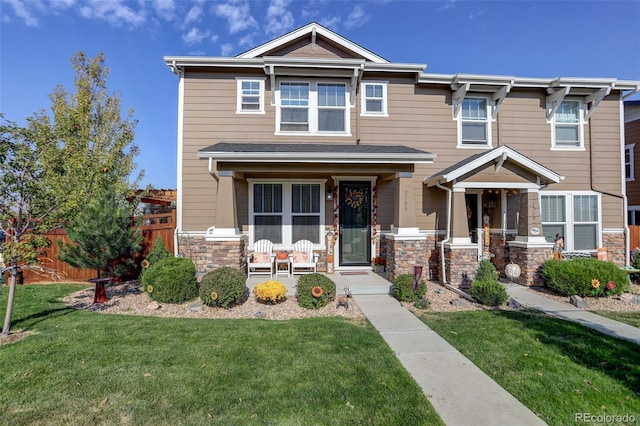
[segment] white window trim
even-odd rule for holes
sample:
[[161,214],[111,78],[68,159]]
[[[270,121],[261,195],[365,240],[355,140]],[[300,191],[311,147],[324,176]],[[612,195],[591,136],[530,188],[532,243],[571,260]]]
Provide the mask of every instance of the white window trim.
[[629,206],[627,207],[628,221],[628,225],[634,226],[639,225],[640,225],[640,223],[635,223],[635,212],[640,211],[640,207],[639,205],[635,205],[633,206]]
[[487,103],[487,144],[464,144],[462,138],[462,105],[461,103],[457,109],[457,117],[455,113],[456,109],[456,105],[453,105],[454,117],[453,117],[457,122],[457,148],[466,149],[489,149],[493,148],[492,133],[492,124],[495,120],[492,113],[495,104],[489,95],[477,95],[475,94],[471,95],[467,94],[460,102],[464,102],[464,99],[469,99],[473,98],[486,99]]
[[[589,253],[596,251],[598,247],[602,247],[602,205],[601,194],[596,192],[590,191],[541,191],[539,194],[539,205],[542,206],[542,195],[560,195],[565,196],[565,220],[564,251],[576,251]],[[574,210],[574,202],[573,197],[576,195],[589,195],[597,197],[598,207],[598,222],[577,222],[580,223],[591,223],[596,224],[597,228],[596,235],[596,246],[594,249],[582,250],[576,250],[574,247],[574,227],[576,223],[573,216]],[[545,221],[540,223],[544,225]]]
[[625,178],[626,182],[634,181],[635,179],[634,168],[634,159],[635,143],[631,143],[633,144],[629,144],[625,145],[625,155],[627,150],[629,150],[630,154],[630,175],[628,178],[626,175],[626,169],[627,163],[625,160],[623,166],[623,170],[625,170]]
[[579,144],[578,146],[556,145],[556,122],[555,118],[556,114],[555,112],[553,116],[549,121],[551,125],[551,150],[568,151],[584,151],[585,149],[584,145],[585,105],[583,99],[577,98],[567,97],[562,101],[577,101],[579,104],[579,116],[578,131]]
[[[361,99],[361,111],[360,115],[363,116],[388,117],[388,111],[387,107],[388,99],[388,93],[387,89],[388,85],[388,81],[383,81],[370,80],[366,81],[362,81],[360,89]],[[379,112],[375,111],[367,111],[366,106],[366,102],[368,98],[366,96],[366,85],[382,85],[382,111]]]
[[[265,78],[258,78],[236,77],[237,85],[237,99],[236,114],[265,114]],[[260,86],[259,87],[259,110],[243,110],[242,107],[242,82],[258,82]]]
[[319,230],[320,244],[314,244],[314,249],[325,249],[325,189],[326,179],[247,179],[249,186],[248,196],[249,216],[248,226],[249,244],[251,246],[255,243],[254,234],[254,203],[253,198],[254,188],[254,184],[282,184],[282,216],[283,220],[282,239],[282,244],[274,244],[274,249],[281,250],[292,250],[294,242],[292,239],[292,218],[294,215],[292,211],[291,200],[292,184],[316,184],[320,185],[320,210],[319,214],[320,218]]
[[[282,79],[277,81],[275,94],[276,118],[275,135],[313,136],[329,136],[334,137],[338,136],[347,137],[351,136],[350,116],[351,102],[351,96],[350,85],[344,81],[326,80],[319,81],[313,80]],[[281,118],[281,96],[280,83],[304,83],[309,84],[309,98],[308,115],[309,131],[284,131],[280,130]],[[318,83],[329,84],[340,84],[345,86],[345,130],[336,132],[324,131],[318,131],[318,104],[317,87]]]

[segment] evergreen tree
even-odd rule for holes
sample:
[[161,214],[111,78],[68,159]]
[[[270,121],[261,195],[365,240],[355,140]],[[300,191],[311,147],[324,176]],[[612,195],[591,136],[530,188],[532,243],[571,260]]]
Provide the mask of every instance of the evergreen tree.
[[59,258],[74,267],[98,270],[98,277],[106,275],[119,277],[136,267],[132,257],[141,250],[142,237],[140,229],[131,227],[131,211],[126,201],[122,197],[118,197],[113,190],[108,190],[87,206],[67,229],[68,236],[73,244],[66,244],[59,240]]

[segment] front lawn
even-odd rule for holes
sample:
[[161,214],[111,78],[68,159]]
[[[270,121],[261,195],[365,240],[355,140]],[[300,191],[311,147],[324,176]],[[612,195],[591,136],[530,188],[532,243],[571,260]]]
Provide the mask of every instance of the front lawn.
[[593,415],[633,415],[636,421],[640,420],[640,347],[632,343],[611,337],[571,322],[552,318],[538,312],[523,312],[488,310],[451,313],[425,313],[420,315],[422,320],[504,388],[550,425],[564,425],[576,423],[576,413],[589,413]]
[[[17,287],[12,330],[29,329],[36,333],[23,340],[0,347],[0,425],[65,424],[83,425],[104,424],[211,424],[336,425],[353,424],[396,425],[443,424],[420,388],[404,369],[375,329],[366,323],[334,318],[320,318],[286,321],[183,319],[106,315],[67,308],[60,300],[65,295],[84,287],[75,285],[33,285]],[[3,288],[0,300],[0,315],[4,318],[8,288]]]

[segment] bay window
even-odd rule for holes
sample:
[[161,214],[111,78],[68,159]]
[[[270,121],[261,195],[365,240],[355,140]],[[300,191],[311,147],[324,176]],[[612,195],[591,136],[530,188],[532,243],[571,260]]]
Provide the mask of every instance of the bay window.
[[304,239],[309,240],[315,244],[323,244],[322,235],[324,211],[323,194],[324,182],[257,182],[251,182],[249,206],[250,210],[249,226],[250,234],[250,245],[261,239],[267,239],[278,245],[287,247],[293,245],[296,241]]

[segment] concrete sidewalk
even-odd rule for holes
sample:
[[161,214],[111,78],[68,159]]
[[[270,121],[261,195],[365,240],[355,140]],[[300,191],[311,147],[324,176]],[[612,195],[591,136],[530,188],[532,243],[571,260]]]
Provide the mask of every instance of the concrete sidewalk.
[[505,284],[509,295],[523,306],[541,311],[555,317],[576,322],[606,334],[633,342],[640,345],[640,329],[627,324],[623,323],[604,317],[592,313],[565,303],[558,302],[547,297],[538,294],[524,286],[512,283]]
[[377,329],[403,365],[421,387],[436,411],[447,425],[505,425],[509,424],[526,425],[544,425],[545,423],[526,407],[496,383],[465,357],[410,312],[401,306],[399,302],[389,295],[376,295],[354,294],[354,299],[373,326]]

